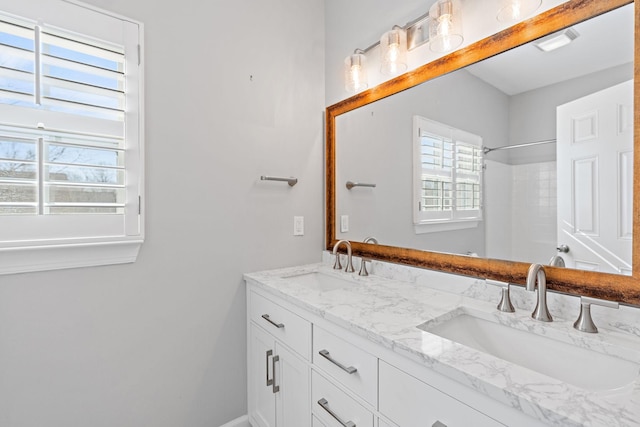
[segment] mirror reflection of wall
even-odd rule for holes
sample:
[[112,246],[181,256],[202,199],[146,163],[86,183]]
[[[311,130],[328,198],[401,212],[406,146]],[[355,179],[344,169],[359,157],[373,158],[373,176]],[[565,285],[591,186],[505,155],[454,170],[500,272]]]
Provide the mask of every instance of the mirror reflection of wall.
[[[633,78],[633,8],[632,4],[574,27],[580,35],[573,44],[552,52],[543,52],[531,44],[523,46],[462,70],[437,78],[411,89],[340,116],[336,120],[337,150],[337,237],[359,241],[373,234],[382,244],[434,251],[464,254],[472,252],[484,257],[546,263],[557,253],[556,162],[555,143],[491,152],[485,155],[484,219],[476,227],[464,230],[416,234],[412,223],[412,176],[411,165],[412,117],[417,114],[482,136],[485,147],[498,147],[552,139],[556,139],[556,107],[573,100]],[[343,185],[347,180],[377,183],[376,188],[347,190]],[[349,231],[341,234],[339,218],[343,215],[349,215]],[[568,48],[580,51],[570,54]]]

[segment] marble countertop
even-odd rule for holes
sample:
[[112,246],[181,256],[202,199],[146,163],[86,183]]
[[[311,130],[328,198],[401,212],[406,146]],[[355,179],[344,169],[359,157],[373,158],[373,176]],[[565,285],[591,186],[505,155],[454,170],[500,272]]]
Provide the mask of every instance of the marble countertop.
[[[245,274],[245,280],[261,289],[404,356],[550,425],[561,426],[640,426],[640,381],[636,380],[617,390],[591,391],[575,386],[424,331],[416,327],[427,322],[438,322],[456,310],[468,309],[483,313],[496,322],[628,360],[640,365],[640,337],[613,331],[602,330],[597,334],[580,333],[572,328],[573,320],[563,320],[556,316],[553,323],[544,323],[530,319],[530,311],[518,310],[514,313],[501,313],[495,309],[496,303],[447,292],[420,284],[372,275],[365,277],[334,270],[325,263]],[[294,277],[318,271],[329,276],[353,281],[348,286],[327,291],[297,284]],[[603,367],[593,366],[594,371]]]

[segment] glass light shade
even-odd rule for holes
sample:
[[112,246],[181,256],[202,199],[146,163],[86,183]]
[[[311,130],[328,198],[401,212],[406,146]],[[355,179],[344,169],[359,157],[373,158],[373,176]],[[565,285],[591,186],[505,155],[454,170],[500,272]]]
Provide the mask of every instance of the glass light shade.
[[380,69],[381,73],[387,75],[397,75],[407,70],[407,42],[406,31],[400,28],[396,28],[383,34],[380,40],[381,68]]
[[435,52],[448,52],[454,50],[462,44],[463,40],[461,15],[459,5],[456,0],[439,0],[433,4],[429,11],[429,31],[430,49]]
[[366,89],[368,86],[366,64],[366,56],[361,53],[355,53],[345,58],[344,64],[345,82],[345,87],[348,92],[357,92]]
[[539,8],[543,0],[501,0],[499,9],[497,15],[497,21],[504,22],[517,21],[529,15]]

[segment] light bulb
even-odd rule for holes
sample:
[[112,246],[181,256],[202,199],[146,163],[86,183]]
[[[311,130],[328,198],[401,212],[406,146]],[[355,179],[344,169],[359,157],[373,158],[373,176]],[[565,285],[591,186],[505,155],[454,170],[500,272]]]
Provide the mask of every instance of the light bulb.
[[390,62],[396,62],[399,56],[399,47],[397,43],[389,44],[387,56]]
[[406,51],[407,51],[406,33],[404,29],[397,27],[383,34],[380,40],[380,56],[381,65],[380,70],[382,74],[391,75],[399,74],[407,69]]
[[353,85],[356,89],[360,88],[362,83],[360,77],[362,72],[362,68],[361,65],[352,65],[351,70],[351,80],[353,81]]
[[447,15],[440,16],[437,21],[438,21],[437,28],[437,36],[449,36],[451,33],[453,25],[452,22],[452,18],[450,14],[445,14]]
[[497,15],[497,20],[502,22],[517,21],[531,14],[540,7],[542,0],[502,0],[500,8]]

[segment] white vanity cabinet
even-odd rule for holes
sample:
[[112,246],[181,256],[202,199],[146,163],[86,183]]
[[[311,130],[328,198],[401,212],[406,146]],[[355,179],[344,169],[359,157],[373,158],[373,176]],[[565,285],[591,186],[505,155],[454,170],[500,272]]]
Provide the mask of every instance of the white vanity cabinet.
[[454,381],[391,349],[352,332],[291,302],[282,300],[255,285],[248,284],[248,309],[249,325],[248,350],[249,378],[248,387],[249,419],[253,427],[342,427],[346,426],[369,427],[496,427],[502,426],[539,427],[544,424],[479,392]]
[[248,400],[250,421],[253,427],[311,427],[310,407],[310,371],[308,356],[310,347],[311,325],[308,321],[294,314],[260,295],[251,292],[248,296],[248,310],[249,314],[248,331]]

